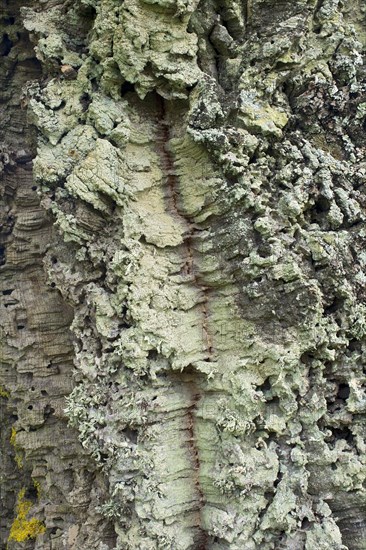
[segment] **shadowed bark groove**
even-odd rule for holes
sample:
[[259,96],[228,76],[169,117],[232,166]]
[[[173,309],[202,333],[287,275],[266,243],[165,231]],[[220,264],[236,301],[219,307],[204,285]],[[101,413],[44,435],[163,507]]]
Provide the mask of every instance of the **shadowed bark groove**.
[[9,550],[34,548],[37,540],[38,547],[55,549],[72,548],[78,536],[90,548],[102,542],[114,546],[115,535],[109,522],[88,508],[98,492],[100,499],[107,489],[104,479],[95,469],[79,442],[76,430],[68,427],[64,412],[65,398],[73,389],[72,370],[73,348],[69,329],[72,319],[72,310],[62,299],[51,278],[45,273],[44,264],[57,263],[56,256],[47,253],[52,243],[57,250],[57,237],[52,216],[40,205],[39,188],[33,181],[32,166],[36,151],[36,132],[27,119],[26,108],[28,103],[25,90],[28,82],[42,80],[42,70],[21,20],[20,9],[35,3],[16,1],[0,3],[0,29],[3,37],[0,48],[0,249],[0,397],[1,401],[0,524],[0,547]]
[[[169,122],[163,98],[157,98],[158,106],[158,129],[156,139],[158,153],[161,160],[163,175],[166,180],[167,190],[167,206],[173,217],[177,217],[185,227],[183,247],[184,263],[181,273],[191,279],[194,286],[203,297],[202,304],[202,333],[206,348],[208,362],[212,359],[213,352],[212,339],[209,333],[208,324],[208,299],[207,288],[199,283],[199,267],[195,261],[192,243],[195,238],[195,233],[198,229],[187,217],[180,206],[179,193],[179,179],[175,168],[174,159],[169,147],[170,135]],[[194,483],[199,497],[198,510],[199,514],[198,521],[200,533],[194,540],[199,550],[207,550],[208,535],[202,527],[201,511],[204,505],[205,499],[200,480],[200,462],[199,449],[197,444],[196,423],[197,406],[202,396],[194,380],[194,368],[189,364],[187,370],[192,373],[193,381],[184,382],[182,378],[182,383],[188,383],[192,395],[191,404],[187,410],[187,429],[189,434],[188,443],[189,450],[192,458],[194,474]]]
[[[171,214],[179,220],[186,229],[184,231],[184,250],[185,262],[181,273],[191,279],[199,294],[202,294],[202,334],[204,339],[207,352],[206,360],[211,362],[214,352],[212,337],[209,327],[209,288],[200,282],[201,277],[199,264],[195,259],[194,254],[193,243],[200,229],[199,225],[192,222],[184,211],[180,204],[179,178],[175,167],[174,158],[169,148],[170,134],[169,125],[169,121],[163,98],[158,97],[158,114],[157,118],[158,122],[157,141],[157,150],[161,160],[161,165],[167,186],[168,208]],[[174,111],[173,104],[170,109]]]

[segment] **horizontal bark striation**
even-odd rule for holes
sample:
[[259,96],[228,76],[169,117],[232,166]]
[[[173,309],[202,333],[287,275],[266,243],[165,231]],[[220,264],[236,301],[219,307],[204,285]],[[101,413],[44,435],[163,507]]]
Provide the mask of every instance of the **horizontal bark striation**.
[[[115,540],[113,529],[105,518],[87,510],[93,500],[97,505],[97,496],[92,492],[99,492],[101,497],[106,490],[105,480],[96,472],[91,471],[91,459],[84,452],[75,430],[67,426],[67,419],[64,412],[65,398],[73,390],[73,348],[69,328],[72,318],[72,311],[45,273],[44,265],[56,265],[58,259],[49,251],[50,245],[57,249],[57,237],[52,217],[40,204],[39,189],[33,180],[32,161],[36,153],[36,132],[27,122],[25,88],[28,82],[41,79],[41,68],[21,21],[19,10],[25,2],[12,2],[9,7],[2,6],[0,24],[2,33],[0,91],[1,95],[0,212],[0,335],[1,464],[0,507],[1,513],[0,546],[7,549],[40,547],[50,549],[75,548],[75,541],[79,538],[85,548],[98,547],[101,541],[113,547]],[[22,494],[23,507],[29,508],[24,518],[17,508],[17,502]]]
[[[170,128],[165,105],[163,99],[158,96],[157,101],[158,106],[157,149],[161,164],[163,176],[165,177],[167,188],[167,207],[173,217],[177,218],[183,227],[183,259],[184,263],[181,271],[182,275],[189,278],[199,294],[203,295],[202,304],[202,334],[207,353],[206,360],[211,362],[213,353],[212,338],[209,333],[208,322],[208,303],[207,288],[199,282],[200,274],[199,267],[195,261],[193,244],[197,230],[192,221],[187,218],[180,205],[179,179],[175,167],[174,159],[169,147],[170,137]],[[191,404],[188,408],[187,415],[188,445],[193,464],[193,472],[191,476],[194,480],[194,484],[199,497],[198,509],[199,513],[198,521],[199,535],[194,537],[194,543],[197,548],[203,550],[207,549],[208,535],[202,527],[201,511],[205,503],[205,498],[200,480],[201,466],[196,430],[196,422],[197,406],[203,394],[197,388],[194,376],[194,369],[191,364],[186,368],[192,371],[193,379],[189,384],[192,393]],[[185,383],[183,378],[182,383]]]

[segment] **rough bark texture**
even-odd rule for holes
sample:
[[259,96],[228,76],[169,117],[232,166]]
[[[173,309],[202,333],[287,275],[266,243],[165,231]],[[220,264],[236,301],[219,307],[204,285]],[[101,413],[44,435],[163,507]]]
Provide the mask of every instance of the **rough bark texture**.
[[133,550],[357,550],[366,549],[365,453],[366,449],[365,338],[366,333],[365,270],[365,75],[362,59],[366,43],[366,8],[361,0],[281,0],[84,0],[2,1],[1,83],[2,157],[0,260],[1,320],[1,545],[11,550]]
[[84,452],[75,430],[67,426],[64,397],[72,391],[73,347],[69,327],[73,317],[73,311],[62,298],[45,269],[46,261],[52,262],[52,251],[58,239],[52,215],[40,205],[39,187],[32,179],[32,158],[36,152],[36,134],[27,121],[25,88],[28,81],[41,81],[41,67],[20,17],[19,8],[25,2],[12,2],[7,9],[2,4],[1,21],[2,31],[0,89],[1,142],[0,271],[1,327],[0,388],[1,410],[1,517],[0,548],[49,549],[73,548],[72,542],[77,533],[80,548],[98,548],[99,540],[115,544],[115,533],[110,521],[96,514],[95,506],[99,498],[106,499],[106,480],[96,471],[92,461]]

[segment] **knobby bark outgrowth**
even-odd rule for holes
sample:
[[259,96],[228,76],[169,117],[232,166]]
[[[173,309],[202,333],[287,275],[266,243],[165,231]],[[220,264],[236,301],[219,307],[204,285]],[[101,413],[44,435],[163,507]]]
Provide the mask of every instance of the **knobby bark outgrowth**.
[[0,545],[9,550],[271,550],[366,550],[365,453],[366,449],[365,338],[366,333],[365,270],[365,85],[366,7],[360,0],[68,0],[1,0],[0,291],[1,520]]

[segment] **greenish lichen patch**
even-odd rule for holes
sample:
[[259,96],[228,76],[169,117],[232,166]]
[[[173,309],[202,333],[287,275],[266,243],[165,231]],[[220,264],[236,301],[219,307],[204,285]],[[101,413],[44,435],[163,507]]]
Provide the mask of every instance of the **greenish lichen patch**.
[[[223,3],[220,9],[210,3],[105,1],[95,2],[96,18],[86,40],[89,51],[71,80],[64,76],[30,92],[33,119],[42,135],[34,175],[41,185],[44,204],[51,209],[66,243],[72,240],[75,252],[71,258],[67,244],[60,247],[57,267],[47,266],[59,289],[74,307],[75,365],[79,383],[68,400],[67,413],[84,446],[110,481],[110,498],[99,510],[115,520],[119,548],[140,548],[173,550],[282,548],[363,548],[346,525],[363,521],[364,434],[360,426],[364,407],[362,360],[366,324],[364,302],[364,212],[361,120],[360,45],[351,21],[360,21],[337,1],[282,3],[275,9],[268,2]],[[64,62],[66,53],[51,53],[41,43],[42,55]],[[343,519],[349,505],[351,520]],[[36,29],[42,40],[45,28]]]

